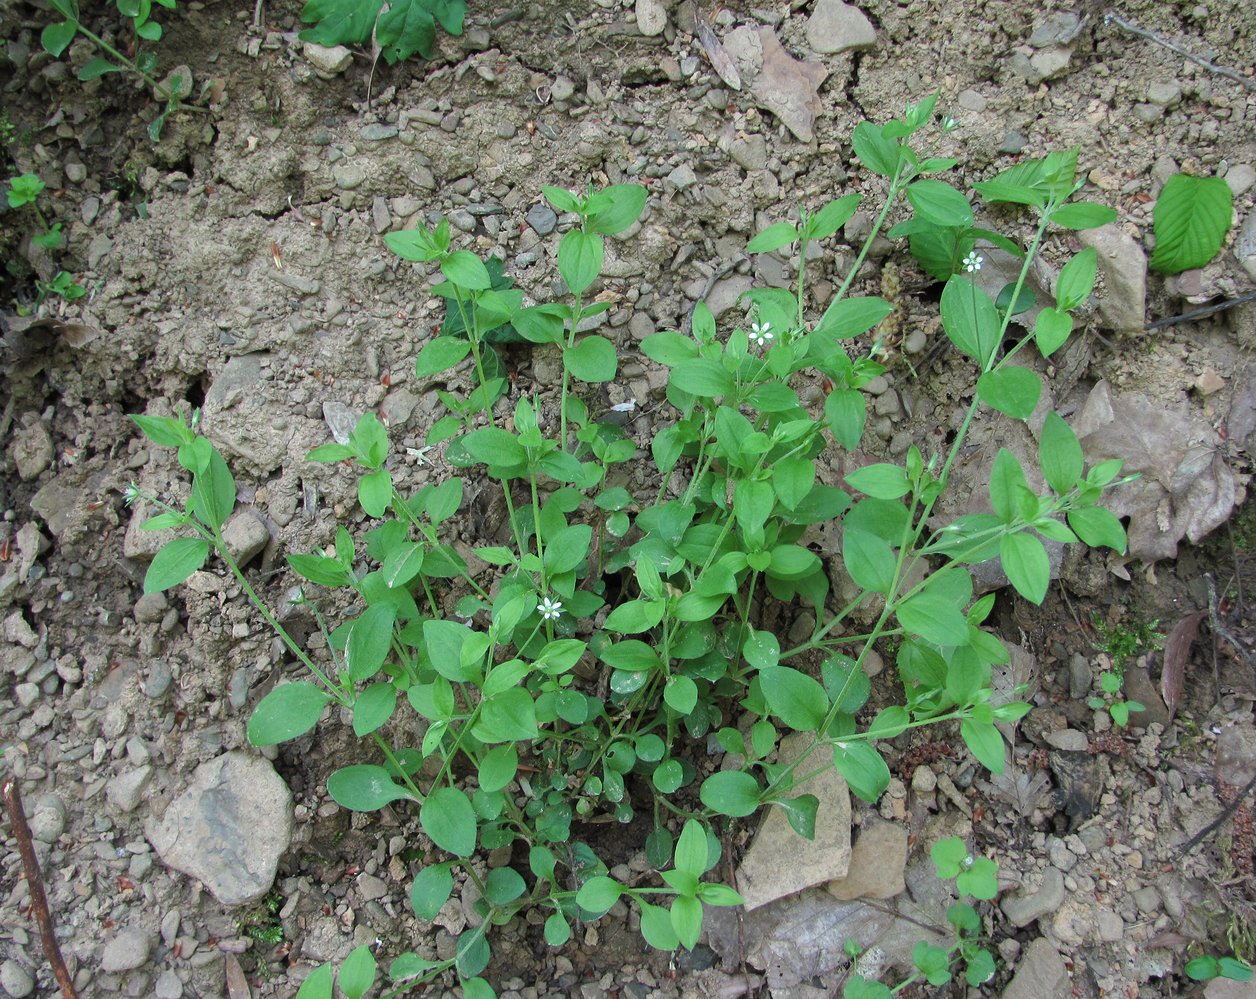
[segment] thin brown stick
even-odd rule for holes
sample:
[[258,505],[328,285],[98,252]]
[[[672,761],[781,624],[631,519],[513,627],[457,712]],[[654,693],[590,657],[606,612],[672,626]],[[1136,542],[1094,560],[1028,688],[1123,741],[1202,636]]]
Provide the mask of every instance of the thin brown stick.
[[1203,307],[1175,316],[1157,320],[1146,325],[1145,329],[1149,331],[1201,318],[1245,304],[1256,299],[1256,292],[1250,292],[1241,296]]
[[78,995],[56,939],[45,890],[16,779],[11,777],[5,780],[1,791],[8,813],[11,826],[18,843],[18,847],[30,893],[31,908],[39,925],[44,951],[65,999],[78,999]]
[[1218,66],[1194,54],[1188,50],[1152,32],[1142,28],[1108,11],[1104,18],[1105,22],[1114,24],[1131,33],[1154,42],[1199,65],[1212,72],[1237,82],[1251,90],[1256,90],[1256,80],[1249,79],[1234,70]]
[[1256,786],[1256,775],[1238,793],[1234,800],[1223,809],[1220,815],[1197,833],[1180,849],[1180,855],[1184,857],[1188,854],[1228,819],[1232,816],[1242,803],[1245,798]]

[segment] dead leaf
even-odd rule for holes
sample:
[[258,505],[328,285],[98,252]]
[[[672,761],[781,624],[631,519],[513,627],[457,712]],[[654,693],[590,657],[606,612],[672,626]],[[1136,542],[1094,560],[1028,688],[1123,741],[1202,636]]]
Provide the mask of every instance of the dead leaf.
[[1161,692],[1169,712],[1170,720],[1174,717],[1178,703],[1184,688],[1184,674],[1190,651],[1198,631],[1199,624],[1206,615],[1206,611],[1200,610],[1187,615],[1174,626],[1167,638],[1164,646],[1161,682]]
[[102,335],[102,330],[92,325],[50,317],[38,318],[22,317],[5,314],[0,317],[0,333],[4,334],[0,342],[14,349],[19,355],[48,349],[54,341],[58,340],[75,349],[82,348]]
[[225,971],[228,999],[252,999],[251,991],[241,966],[235,955],[228,952],[225,956]]
[[828,69],[818,62],[793,59],[784,49],[771,28],[762,26],[759,30],[763,57],[761,70],[751,86],[751,92],[759,106],[772,111],[801,142],[810,142],[813,137],[813,126],[820,107],[818,90],[828,75]]
[[1100,381],[1091,392],[1072,427],[1081,441],[1088,465],[1113,457],[1123,460],[1123,474],[1137,473],[1139,478],[1105,495],[1104,505],[1119,517],[1129,517],[1129,557],[1149,562],[1176,556],[1178,543],[1184,536],[1194,544],[1227,520],[1246,493],[1222,455],[1220,437],[1207,421],[1184,405],[1139,394],[1115,392],[1107,382]]
[[695,21],[698,40],[717,74],[733,91],[740,91],[742,86],[741,78],[737,68],[731,57],[710,26],[699,17]]

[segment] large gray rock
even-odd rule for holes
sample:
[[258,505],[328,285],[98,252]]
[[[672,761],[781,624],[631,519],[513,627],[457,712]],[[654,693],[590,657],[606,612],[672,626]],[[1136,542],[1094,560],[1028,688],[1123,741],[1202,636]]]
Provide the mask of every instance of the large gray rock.
[[1068,970],[1063,959],[1052,944],[1040,937],[1030,943],[1019,963],[1015,976],[1003,993],[1003,999],[1070,999],[1072,991]]
[[[790,894],[846,876],[851,860],[849,793],[845,781],[830,767],[795,788],[796,792],[815,795],[819,799],[814,840],[803,839],[791,826],[783,809],[770,807],[737,872],[737,885],[749,911]],[[809,742],[807,735],[794,733],[782,742],[779,757],[781,763],[790,763]]]
[[1103,278],[1104,290],[1099,302],[1099,311],[1104,324],[1115,331],[1129,333],[1141,332],[1145,326],[1145,310],[1147,267],[1146,256],[1140,244],[1116,225],[1110,224],[1095,229],[1079,231],[1076,236],[1082,244],[1095,247],[1099,272]]
[[272,887],[278,860],[288,847],[292,832],[292,795],[266,759],[241,751],[232,751],[201,765],[194,773],[191,786],[168,807],[162,820],[150,820],[145,833],[165,864],[201,880],[221,903],[231,905],[245,904],[263,896]]

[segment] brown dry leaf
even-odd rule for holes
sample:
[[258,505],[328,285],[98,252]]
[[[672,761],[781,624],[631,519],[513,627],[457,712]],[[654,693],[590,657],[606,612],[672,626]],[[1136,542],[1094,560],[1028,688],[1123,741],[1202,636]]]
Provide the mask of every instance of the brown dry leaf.
[[734,91],[740,91],[742,84],[741,77],[733,60],[710,26],[699,17],[695,21],[698,40],[719,77]]
[[251,991],[239,961],[234,954],[226,953],[225,958],[225,971],[228,999],[252,999]]
[[18,355],[49,349],[58,340],[75,349],[80,349],[101,336],[102,332],[99,328],[85,323],[69,321],[53,317],[35,318],[4,314],[0,319],[0,331],[3,335],[0,344],[11,347]]
[[1246,497],[1243,488],[1221,453],[1221,440],[1211,425],[1198,414],[1166,400],[1155,400],[1138,393],[1120,393],[1102,381],[1094,387],[1073,427],[1083,446],[1088,465],[1109,458],[1123,459],[1123,474],[1136,473],[1141,477],[1106,494],[1103,504],[1119,517],[1130,517],[1128,557],[1149,562],[1175,557],[1178,543],[1184,536],[1194,544],[1227,520],[1236,505]]
[[777,116],[801,142],[812,141],[814,122],[820,107],[818,90],[828,75],[828,69],[818,62],[798,60],[790,56],[782,46],[771,28],[762,26],[759,31],[762,47],[762,68],[750,88],[757,103]]
[[1184,689],[1184,677],[1185,669],[1200,623],[1207,614],[1202,610],[1186,615],[1172,629],[1165,642],[1161,680],[1161,693],[1169,712],[1170,720],[1174,717],[1179,700]]

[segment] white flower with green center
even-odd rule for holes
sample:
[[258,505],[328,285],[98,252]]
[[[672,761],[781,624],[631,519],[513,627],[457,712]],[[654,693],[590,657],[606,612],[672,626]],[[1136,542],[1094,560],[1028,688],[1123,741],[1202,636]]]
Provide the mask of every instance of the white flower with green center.
[[537,609],[543,620],[552,621],[557,620],[561,614],[562,610],[562,603],[547,596],[538,604]]
[[965,269],[969,273],[974,273],[980,270],[984,262],[984,258],[973,251],[968,254],[963,258],[962,263]]
[[751,325],[750,340],[757,346],[762,348],[768,345],[774,338],[770,323],[766,322],[760,323],[756,322]]

